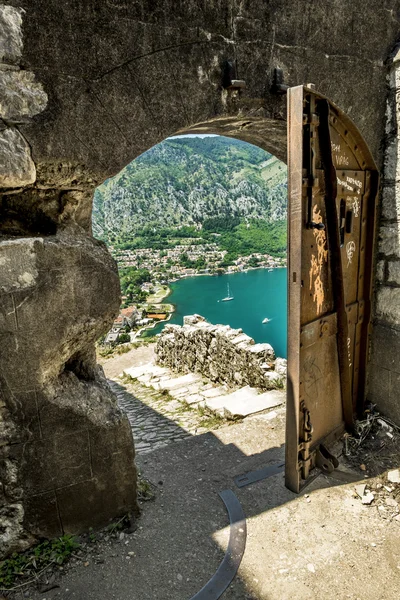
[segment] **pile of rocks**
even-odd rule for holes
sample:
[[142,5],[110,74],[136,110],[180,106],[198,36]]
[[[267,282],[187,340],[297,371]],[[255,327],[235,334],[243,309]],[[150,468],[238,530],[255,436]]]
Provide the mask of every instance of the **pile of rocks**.
[[272,346],[267,343],[255,343],[251,337],[243,333],[242,329],[235,329],[225,325],[214,325],[207,322],[201,315],[184,316],[184,325],[167,325],[158,339],[156,349],[157,363],[180,372],[200,372],[212,381],[226,384],[234,387],[246,385],[265,390],[284,387],[286,380],[286,359],[276,358]]

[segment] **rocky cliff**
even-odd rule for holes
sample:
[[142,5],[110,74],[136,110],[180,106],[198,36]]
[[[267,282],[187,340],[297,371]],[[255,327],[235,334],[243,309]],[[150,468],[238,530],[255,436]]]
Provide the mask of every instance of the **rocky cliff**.
[[127,166],[121,173],[98,188],[94,196],[93,231],[96,236],[107,241],[123,235],[133,234],[144,225],[158,227],[200,224],[209,217],[230,216],[246,218],[258,218],[274,221],[285,219],[287,208],[287,167],[272,155],[257,147],[242,141],[218,136],[201,137],[170,138],[152,148]]

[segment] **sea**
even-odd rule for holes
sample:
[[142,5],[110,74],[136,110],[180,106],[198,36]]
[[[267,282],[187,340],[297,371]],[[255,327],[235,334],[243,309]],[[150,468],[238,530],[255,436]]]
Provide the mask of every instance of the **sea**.
[[[264,269],[255,269],[244,272],[214,276],[198,276],[181,279],[170,284],[172,292],[164,301],[175,305],[175,311],[168,324],[182,324],[184,316],[196,313],[204,317],[213,324],[225,324],[235,328],[240,328],[257,342],[267,342],[272,345],[277,356],[287,358],[287,268],[277,268],[272,270]],[[166,323],[159,323],[153,328],[146,331],[146,335],[154,335],[161,332]],[[229,295],[233,297],[232,301],[220,302],[223,298],[228,296],[228,284],[229,286]],[[261,322],[266,318],[270,320],[266,323]]]

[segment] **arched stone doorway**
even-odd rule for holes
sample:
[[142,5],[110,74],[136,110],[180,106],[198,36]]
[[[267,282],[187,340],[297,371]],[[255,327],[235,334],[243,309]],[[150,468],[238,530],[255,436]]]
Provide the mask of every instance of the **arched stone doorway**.
[[[130,432],[94,365],[93,342],[107,327],[119,306],[117,271],[103,246],[90,237],[91,195],[94,187],[126,165],[131,159],[170,134],[185,131],[210,131],[251,141],[281,158],[285,153],[285,100],[271,93],[273,67],[282,66],[291,86],[310,80],[354,118],[376,155],[383,136],[385,70],[383,62],[398,33],[398,3],[393,3],[390,19],[385,8],[377,10],[374,2],[342,6],[327,15],[324,5],[310,10],[309,3],[267,5],[220,2],[210,6],[163,4],[148,7],[134,3],[63,3],[62,9],[57,1],[34,3],[14,0],[0,10],[3,44],[1,57],[3,85],[1,147],[5,166],[1,174],[1,289],[2,342],[0,368],[3,419],[2,478],[5,493],[1,510],[5,524],[3,551],[27,545],[35,535],[50,535],[86,528],[96,514],[99,522],[135,506],[134,466]],[[221,85],[225,60],[236,60],[237,74],[247,85],[245,92]],[[350,19],[367,38],[372,19],[376,25],[372,43],[361,45],[349,24]],[[112,501],[102,512],[95,512],[106,492]],[[101,415],[91,409],[93,405],[102,406]],[[307,27],[301,26],[307,13]],[[332,18],[338,26],[332,31]]]

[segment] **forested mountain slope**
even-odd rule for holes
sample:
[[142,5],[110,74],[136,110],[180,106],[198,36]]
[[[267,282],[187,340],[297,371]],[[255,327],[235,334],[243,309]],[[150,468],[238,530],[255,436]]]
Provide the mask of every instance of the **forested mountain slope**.
[[129,238],[146,225],[156,228],[200,224],[206,219],[225,216],[272,221],[285,220],[287,208],[287,179],[286,166],[271,155],[257,147],[238,140],[217,136],[202,138],[198,137],[170,138],[152,148],[132,162],[114,178],[108,180],[96,190],[94,199],[93,222],[94,235],[108,242]]

